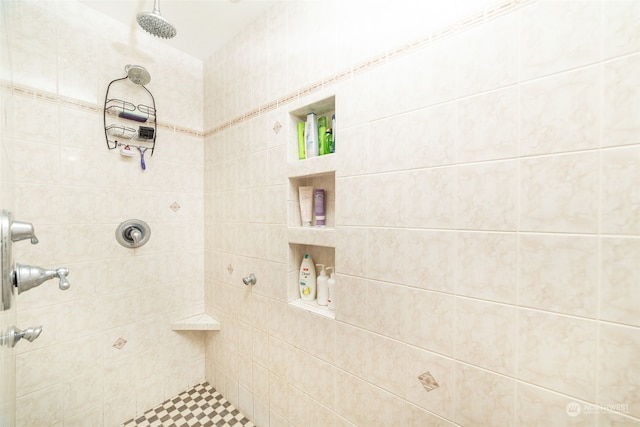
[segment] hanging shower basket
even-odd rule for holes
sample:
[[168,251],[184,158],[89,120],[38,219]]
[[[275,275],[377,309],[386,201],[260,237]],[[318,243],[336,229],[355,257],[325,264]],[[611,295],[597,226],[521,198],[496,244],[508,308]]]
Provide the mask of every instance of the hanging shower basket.
[[[152,94],[144,85],[139,78],[132,78],[131,68],[137,71],[144,68],[137,66],[127,66],[128,75],[110,82],[107,88],[103,112],[104,128],[107,147],[111,150],[125,146],[138,148],[142,153],[148,149],[153,156],[155,147],[157,126],[155,100]],[[136,103],[112,95],[116,86],[129,84],[128,79],[137,85],[141,89],[135,91]],[[142,95],[143,103],[138,102],[138,92]],[[131,92],[131,86],[122,88]]]

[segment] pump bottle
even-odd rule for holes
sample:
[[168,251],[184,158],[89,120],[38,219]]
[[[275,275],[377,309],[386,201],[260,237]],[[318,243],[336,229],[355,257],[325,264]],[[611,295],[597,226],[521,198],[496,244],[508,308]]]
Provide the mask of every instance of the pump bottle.
[[325,266],[324,264],[316,264],[316,266],[321,268],[320,274],[317,278],[317,301],[319,305],[323,306],[327,306],[328,302],[328,277],[326,273]]
[[328,308],[331,310],[335,310],[335,282],[334,273],[335,267],[327,267],[326,271],[327,270],[332,270],[329,278],[327,281],[327,298]]

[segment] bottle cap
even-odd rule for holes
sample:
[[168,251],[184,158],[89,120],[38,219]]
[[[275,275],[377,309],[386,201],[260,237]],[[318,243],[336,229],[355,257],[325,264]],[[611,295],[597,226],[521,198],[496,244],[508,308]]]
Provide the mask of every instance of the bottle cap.
[[325,265],[323,264],[316,264],[316,267],[321,267],[320,277],[321,276],[326,276],[326,274]]

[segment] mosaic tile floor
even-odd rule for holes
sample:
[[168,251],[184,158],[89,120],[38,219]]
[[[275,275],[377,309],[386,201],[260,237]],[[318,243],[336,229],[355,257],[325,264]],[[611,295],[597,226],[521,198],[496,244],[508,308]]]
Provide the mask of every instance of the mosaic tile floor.
[[142,415],[124,423],[121,427],[212,427],[226,427],[230,426],[243,427],[256,427],[252,423],[211,386],[205,382],[194,387],[166,401],[154,408],[147,411]]

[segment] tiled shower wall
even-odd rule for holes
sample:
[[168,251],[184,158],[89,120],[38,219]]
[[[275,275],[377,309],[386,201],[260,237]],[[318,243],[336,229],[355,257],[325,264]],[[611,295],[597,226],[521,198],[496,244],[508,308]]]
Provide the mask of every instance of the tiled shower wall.
[[[201,333],[173,332],[169,322],[203,311],[202,62],[172,49],[148,36],[103,16],[75,1],[3,1],[3,41],[2,81],[3,98],[13,100],[5,112],[9,133],[3,132],[1,159],[2,171],[2,208],[13,209],[16,219],[33,222],[40,244],[32,246],[25,242],[16,243],[16,262],[50,268],[68,266],[71,289],[62,293],[54,279],[17,297],[17,327],[44,325],[42,335],[33,343],[21,342],[16,346],[17,392],[17,426],[115,426],[204,379],[204,338]],[[147,157],[147,171],[140,170],[139,158],[126,158],[106,148],[101,111],[108,82],[125,75],[125,64],[141,64],[149,70],[152,80],[147,87],[155,96],[159,122],[155,154]],[[141,218],[151,226],[151,238],[144,247],[134,250],[122,248],[115,240],[116,225],[130,218]],[[121,338],[127,341],[120,350],[112,346]],[[14,203],[5,206],[5,194],[11,194]],[[10,168],[14,180],[5,178],[5,166]],[[169,208],[177,202],[178,210]]]
[[[640,103],[640,3],[636,1],[513,1],[468,20],[454,14],[438,28],[423,2],[408,2],[405,8],[350,8],[341,2],[283,3],[205,63],[205,310],[221,320],[222,330],[207,337],[206,379],[260,426],[521,425],[640,425],[640,318],[638,282],[640,275]],[[335,94],[338,129],[335,206],[337,290],[336,320],[288,306],[287,206],[289,198],[287,162],[290,110]],[[440,386],[427,393],[417,378],[428,370]],[[256,287],[245,289],[239,278],[253,271],[259,279]]]

